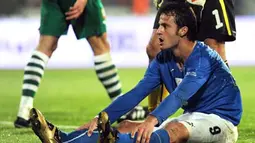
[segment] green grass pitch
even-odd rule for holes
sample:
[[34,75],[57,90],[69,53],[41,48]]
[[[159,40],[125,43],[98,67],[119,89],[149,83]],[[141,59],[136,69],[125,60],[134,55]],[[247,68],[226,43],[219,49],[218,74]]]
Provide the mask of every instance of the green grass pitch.
[[[111,103],[104,89],[96,77],[94,70],[90,69],[85,70],[47,70],[43,79],[34,103],[34,106],[40,109],[47,119],[54,123],[54,124],[66,126],[78,126],[83,124],[91,119],[108,104]],[[15,129],[11,123],[16,118],[20,97],[23,71],[19,70],[0,70],[0,143],[32,143],[39,142],[36,136],[32,133],[31,129]],[[243,116],[241,123],[239,126],[239,138],[238,143],[255,143],[255,98],[254,94],[255,82],[255,67],[232,67],[231,69],[242,92],[243,105],[244,109]],[[141,69],[119,69],[120,76],[122,81],[123,91],[126,92],[133,87],[134,87],[143,75],[146,69]],[[63,129],[66,131],[70,131],[73,129]]]

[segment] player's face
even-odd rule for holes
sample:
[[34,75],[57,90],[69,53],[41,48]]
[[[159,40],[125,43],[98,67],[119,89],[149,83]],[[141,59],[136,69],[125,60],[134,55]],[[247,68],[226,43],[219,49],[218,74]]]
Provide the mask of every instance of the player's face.
[[175,17],[173,16],[169,16],[165,14],[161,14],[159,22],[159,26],[160,25],[157,31],[157,33],[159,37],[159,42],[160,48],[161,50],[174,47],[178,44],[180,37],[181,36],[177,35],[178,28],[176,23],[175,22]]

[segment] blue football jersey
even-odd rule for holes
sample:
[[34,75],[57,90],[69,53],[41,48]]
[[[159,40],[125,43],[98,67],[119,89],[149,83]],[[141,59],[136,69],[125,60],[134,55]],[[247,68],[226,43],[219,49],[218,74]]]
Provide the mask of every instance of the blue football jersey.
[[104,110],[107,112],[112,123],[137,105],[150,93],[156,88],[163,83],[171,94],[166,98],[162,102],[151,114],[157,118],[159,122],[159,125],[180,108],[184,108],[184,112],[200,112],[210,114],[215,114],[231,122],[235,125],[239,125],[242,113],[242,105],[240,91],[229,69],[217,53],[209,47],[200,42],[197,42],[192,52],[186,60],[181,69],[178,65],[178,58],[175,57],[170,49],[165,50],[160,52],[154,60],[149,65],[143,78],[133,89],[117,99]]

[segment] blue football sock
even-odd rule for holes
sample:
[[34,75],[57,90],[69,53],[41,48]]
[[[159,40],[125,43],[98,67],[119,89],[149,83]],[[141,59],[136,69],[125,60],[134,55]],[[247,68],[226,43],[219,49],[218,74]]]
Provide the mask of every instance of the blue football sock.
[[70,133],[68,133],[60,132],[61,141],[64,143],[97,143],[99,136],[98,131],[94,131],[92,135],[90,136],[91,137],[87,136],[87,129],[83,129],[85,130],[74,131]]
[[[170,138],[167,131],[163,129],[159,129],[161,130],[158,130],[152,133],[150,141],[150,143],[168,143],[170,142]],[[131,138],[131,134],[129,133],[127,134],[118,134],[119,138],[116,142],[117,143],[135,143],[136,141],[137,133],[134,138]]]
[[[99,136],[99,135],[98,131],[94,131],[92,135],[89,138],[87,135],[87,129],[83,129],[85,130],[74,131],[70,133],[65,133],[60,131],[60,133],[61,141],[64,143],[97,143]],[[168,143],[170,142],[170,138],[167,131],[163,129],[161,129],[152,133],[150,141],[150,143]],[[126,134],[121,134],[119,133],[118,135],[119,139],[115,142],[118,143],[135,143],[137,135],[136,134],[134,138],[131,138],[131,134],[130,133]]]
[[117,141],[115,142],[118,143],[135,143],[136,141],[136,135],[135,138],[131,138],[131,134],[129,133],[124,134],[120,133],[119,132],[118,137],[119,137]]
[[169,143],[170,142],[170,138],[167,131],[165,129],[162,129],[158,130],[152,133],[150,141],[150,143]]

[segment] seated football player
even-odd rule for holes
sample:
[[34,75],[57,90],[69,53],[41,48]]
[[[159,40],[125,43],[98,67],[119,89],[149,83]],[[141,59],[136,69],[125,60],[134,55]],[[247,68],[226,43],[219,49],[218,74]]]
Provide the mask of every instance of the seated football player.
[[[157,33],[159,37],[161,51],[148,67],[143,79],[131,90],[118,98],[107,107],[96,117],[73,132],[66,134],[62,132],[53,125],[47,122],[39,111],[35,109],[31,110],[30,116],[34,132],[44,142],[69,142],[76,143],[80,142],[87,143],[85,142],[96,143],[99,138],[101,143],[130,143],[134,142],[139,143],[180,143],[185,142],[198,143],[217,143],[236,142],[238,137],[237,126],[240,122],[242,114],[242,105],[240,91],[235,81],[228,68],[218,53],[206,45],[196,40],[197,22],[193,12],[186,3],[175,3],[173,2],[161,7],[159,11],[160,17]],[[118,118],[125,114],[141,102],[145,97],[163,83],[171,94],[164,99],[155,110],[150,113],[145,120],[130,129],[130,133],[121,133],[117,130],[113,129],[110,124],[115,122]],[[172,115],[180,108],[184,109],[184,113],[176,118],[167,119]]]
[[[197,17],[198,21],[198,30],[196,35],[198,40],[202,41],[217,52],[225,62],[228,65],[225,48],[225,42],[235,41],[236,37],[236,33],[235,18],[234,9],[235,5],[233,0],[215,0],[217,1],[211,0],[154,0],[154,3],[157,9],[169,2],[173,1],[180,2],[188,2],[193,9]],[[153,30],[149,41],[146,47],[146,51],[150,62],[153,60],[160,51],[159,40],[156,32],[159,26],[159,19],[160,15],[157,13],[154,21]],[[169,95],[164,85],[162,85],[151,93],[148,97],[148,101],[149,111],[153,111],[166,96]]]

